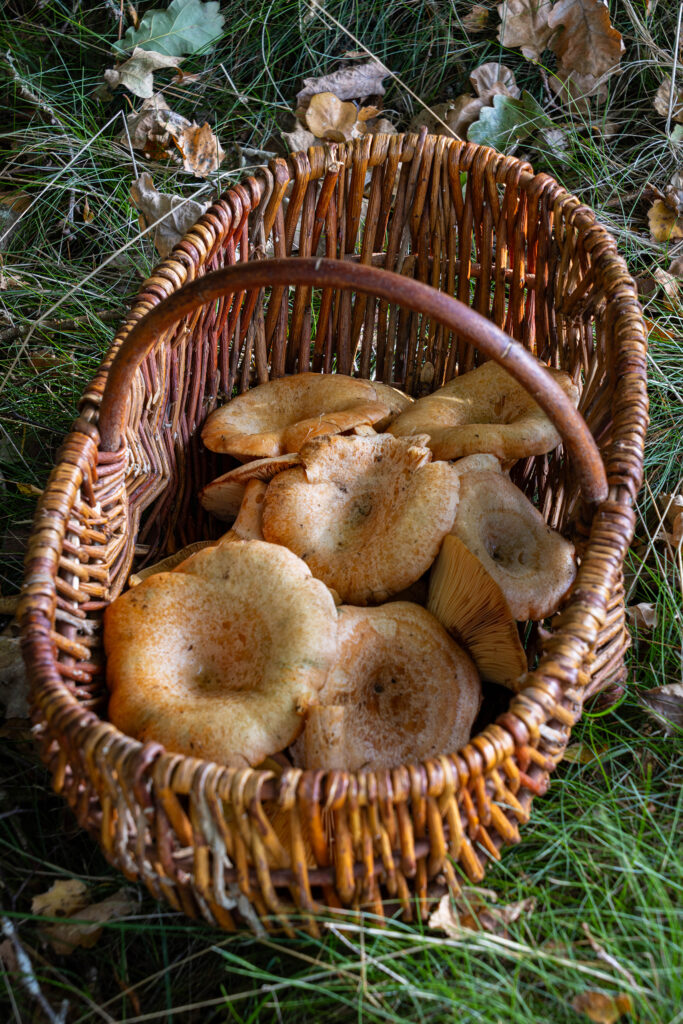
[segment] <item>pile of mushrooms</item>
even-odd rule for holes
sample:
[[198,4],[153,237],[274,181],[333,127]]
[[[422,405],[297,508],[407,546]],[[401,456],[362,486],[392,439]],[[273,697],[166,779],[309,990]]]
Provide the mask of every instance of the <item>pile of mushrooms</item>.
[[[516,460],[553,451],[561,440],[543,411],[501,367],[489,361],[417,402],[387,385],[340,375],[303,374],[274,380],[237,397],[208,416],[202,435],[205,446],[240,463],[205,487],[198,497],[206,510],[233,525],[219,541],[195,545],[131,576],[128,589],[106,610],[104,633],[111,721],[135,739],[160,741],[171,751],[239,767],[264,764],[353,771],[392,768],[459,749],[469,738],[482,701],[482,681],[520,689],[528,667],[519,626],[554,614],[577,575],[574,546],[551,528],[507,473]],[[576,404],[579,393],[567,373],[549,371]]]

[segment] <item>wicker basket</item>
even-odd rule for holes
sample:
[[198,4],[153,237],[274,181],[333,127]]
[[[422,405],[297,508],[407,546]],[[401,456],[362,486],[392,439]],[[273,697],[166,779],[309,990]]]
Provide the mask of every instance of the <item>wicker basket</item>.
[[[401,907],[406,918],[425,914],[435,887],[465,877],[477,883],[505,844],[517,842],[534,794],[543,794],[586,697],[624,678],[625,629],[622,566],[633,528],[647,418],[645,333],[635,289],[613,240],[587,209],[549,177],[486,148],[440,137],[381,136],[293,155],[235,186],[209,209],[147,282],[83,401],[37,509],[20,612],[32,688],[37,739],[55,785],[113,864],[176,908],[225,928],[292,928],[295,920],[315,932],[320,908],[365,907],[381,915]],[[520,379],[535,387],[533,365],[494,325],[542,360],[569,371],[580,388],[582,422],[538,391],[566,440],[561,450],[516,465],[513,476],[554,527],[572,535],[582,558],[576,585],[550,629],[531,629],[528,685],[503,714],[460,751],[427,762],[374,773],[237,770],[168,753],[159,744],[134,742],[107,723],[101,636],[102,609],[124,586],[136,553],[149,563],[188,543],[223,532],[199,506],[196,491],[225,468],[219,457],[202,450],[198,431],[219,398],[276,376],[310,369],[375,377],[421,395],[477,364],[482,354],[509,359]],[[169,295],[175,298],[134,334],[111,376],[112,359],[137,322]],[[455,315],[452,300],[420,285],[421,281],[463,301],[488,320]],[[237,262],[241,268],[194,284],[176,295],[183,284]],[[315,259],[320,254],[346,261],[332,266]],[[299,258],[276,264],[262,261],[294,254]],[[155,346],[149,347],[149,323],[155,324]]]

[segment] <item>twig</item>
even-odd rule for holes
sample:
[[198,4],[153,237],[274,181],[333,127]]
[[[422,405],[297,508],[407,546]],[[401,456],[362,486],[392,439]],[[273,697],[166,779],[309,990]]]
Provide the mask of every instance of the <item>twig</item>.
[[11,920],[3,916],[0,919],[0,929],[5,937],[11,944],[16,958],[19,971],[18,981],[28,994],[37,1002],[50,1024],[66,1024],[66,1014],[69,1007],[68,999],[62,1002],[60,1010],[56,1013],[43,994],[37,979],[30,959],[21,943]]
[[40,325],[27,324],[20,326],[12,326],[0,330],[0,344],[13,341],[28,334],[36,327],[42,330],[60,331],[77,327],[86,324],[91,324],[94,317],[98,318],[103,322],[115,322],[123,318],[123,311],[118,310],[112,311],[106,310],[104,311],[97,311],[90,315],[84,315],[71,318],[56,319],[43,321]]

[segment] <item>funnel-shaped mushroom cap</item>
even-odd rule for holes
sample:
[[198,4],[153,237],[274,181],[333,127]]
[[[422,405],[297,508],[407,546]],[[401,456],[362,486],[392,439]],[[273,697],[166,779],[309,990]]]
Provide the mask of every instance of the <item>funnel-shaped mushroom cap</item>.
[[338,656],[320,693],[320,708],[312,712],[310,732],[308,725],[293,751],[295,762],[316,769],[343,767],[350,771],[384,769],[453,752],[467,742],[482,698],[479,676],[471,660],[429,612],[415,604],[395,602],[378,608],[357,608],[346,606],[339,609]]
[[301,465],[278,475],[270,483],[265,500],[263,527],[265,540],[285,545],[306,561],[315,576],[339,593],[343,602],[351,604],[377,603],[409,586],[429,568],[445,535],[451,530],[457,505],[458,477],[448,463],[430,463],[431,452],[385,434],[372,437],[359,436],[318,438],[300,450]]
[[199,495],[202,506],[218,519],[225,520],[233,519],[237,515],[243,500],[247,483],[252,479],[267,481],[284,470],[291,468],[299,463],[298,455],[294,453],[251,461],[237,467],[212,481],[201,490]]
[[464,457],[452,463],[454,470],[460,475],[469,472],[480,472],[484,470],[501,473],[503,472],[500,461],[493,454],[479,453]]
[[481,563],[456,536],[450,535],[445,537],[438,557],[432,569],[427,608],[470,654],[483,679],[518,689],[520,678],[527,672],[527,659],[519,638],[516,622],[499,586],[486,571]]
[[483,471],[462,474],[460,478],[460,500],[452,533],[474,554],[501,589],[513,615],[518,620],[541,619],[554,613],[573,582],[576,572],[574,546],[546,524],[539,512],[509,478],[500,472]]
[[253,765],[292,742],[300,730],[306,708],[315,700],[336,654],[337,612],[328,588],[313,578],[305,564],[286,549],[259,541],[235,542],[204,549],[185,561],[183,570],[152,576],[114,601],[105,612],[104,633],[111,721],[126,733],[141,741],[156,740],[172,751],[233,766]]
[[211,450],[229,453],[241,458],[268,457],[299,451],[302,445],[313,437],[340,433],[360,424],[373,424],[392,416],[391,407],[378,400],[374,386],[368,381],[337,374],[305,373],[277,379],[256,387],[236,397],[208,417],[202,432],[202,440]]
[[414,399],[398,389],[386,384],[377,381],[373,381],[372,386],[376,394],[377,400],[388,407],[390,411],[390,415],[381,420],[376,423],[376,430],[381,431],[386,429],[392,421],[414,404]]
[[[427,432],[430,436],[430,447],[436,459],[453,459],[487,451],[503,461],[549,452],[557,447],[561,439],[548,417],[530,395],[497,363],[489,361],[468,373],[454,379],[437,391],[419,400],[390,426],[390,432],[397,436]],[[546,368],[561,388],[577,404],[578,390],[567,373],[554,369]]]

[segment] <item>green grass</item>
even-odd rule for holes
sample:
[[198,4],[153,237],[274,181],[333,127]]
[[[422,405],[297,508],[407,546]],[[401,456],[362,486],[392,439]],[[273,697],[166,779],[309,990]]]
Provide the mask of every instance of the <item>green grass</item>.
[[[659,295],[647,300],[646,315],[661,328],[650,349],[652,419],[635,549],[629,557],[630,602],[653,601],[659,610],[657,627],[634,637],[628,695],[618,708],[586,715],[572,738],[584,760],[563,763],[546,799],[536,801],[521,846],[507,852],[486,880],[504,905],[533,895],[536,906],[508,928],[509,937],[476,932],[454,941],[397,921],[381,932],[371,920],[332,924],[317,942],[227,937],[175,914],[143,894],[135,917],[109,925],[94,948],[59,958],[41,943],[39,923],[30,913],[31,898],[61,877],[81,877],[103,898],[123,883],[49,788],[46,774],[16,729],[5,729],[0,750],[0,904],[15,923],[50,1005],[69,1000],[69,1021],[275,1022],[352,1021],[577,1022],[570,1000],[585,988],[631,995],[639,1022],[682,1021],[681,738],[659,736],[637,701],[637,689],[681,681],[681,564],[658,539],[655,498],[681,485],[683,374],[680,308],[670,308]],[[230,156],[215,179],[203,184],[173,165],[147,162],[116,140],[130,102],[121,92],[105,102],[94,95],[118,32],[118,3],[43,2],[30,5],[11,0],[0,14],[0,53],[10,52],[11,64],[1,63],[3,190],[26,190],[36,201],[2,255],[4,273],[23,283],[0,292],[0,530],[2,595],[16,591],[35,499],[29,487],[41,487],[85,385],[111,340],[116,322],[157,260],[128,199],[129,185],[140,169],[149,169],[158,188],[201,199],[239,177],[235,145],[282,152],[279,134],[303,77],[329,71],[337,57],[363,43],[427,104],[458,96],[478,63],[501,58],[541,103],[549,105],[540,73],[516,52],[502,53],[495,37],[495,4],[489,31],[468,40],[460,22],[472,4],[445,0],[333,0],[326,8],[350,35],[302,2],[222,3],[229,22],[216,52],[187,59],[185,68],[202,76],[193,85],[165,89],[168,103],[187,117],[210,120]],[[651,103],[663,73],[670,72],[677,5],[660,1],[647,18],[644,2],[610,4],[627,46],[622,75],[611,81],[608,102],[589,118],[550,108],[554,120],[566,129],[569,149],[563,161],[536,143],[517,150],[579,195],[615,233],[634,275],[649,275],[677,254],[649,239],[646,185],[666,186],[683,152],[667,138]],[[2,974],[3,1021],[44,1020],[16,975]],[[387,112],[399,128],[407,126],[418,104],[393,80],[384,99]],[[85,199],[95,219],[84,219]]]

